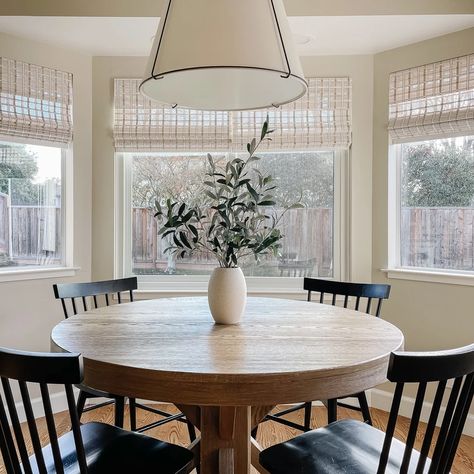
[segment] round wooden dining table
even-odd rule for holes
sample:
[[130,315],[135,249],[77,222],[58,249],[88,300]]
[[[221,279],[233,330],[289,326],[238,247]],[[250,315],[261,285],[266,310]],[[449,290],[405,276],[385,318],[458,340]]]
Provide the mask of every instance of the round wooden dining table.
[[82,353],[84,363],[84,382],[89,386],[120,395],[157,401],[174,403],[201,432],[201,436],[191,447],[203,474],[249,474],[252,463],[259,472],[266,472],[258,463],[259,446],[251,436],[251,430],[278,404],[330,399],[361,392],[385,381],[390,352],[403,349],[404,338],[400,330],[384,320],[352,310],[317,303],[271,298],[249,298],[243,320],[238,325],[217,325],[212,321],[206,297],[185,297],[142,301],[111,306],[93,310],[62,321],[52,331],[53,350]]

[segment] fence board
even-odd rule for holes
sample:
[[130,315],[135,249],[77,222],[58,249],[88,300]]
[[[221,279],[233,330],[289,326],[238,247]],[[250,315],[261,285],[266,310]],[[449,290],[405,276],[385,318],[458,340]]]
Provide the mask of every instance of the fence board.
[[[403,266],[454,269],[469,271],[474,271],[474,208],[403,208],[401,212],[401,254]],[[281,252],[286,255],[293,253],[295,259],[302,261],[315,259],[321,276],[329,272],[332,267],[333,249],[333,223],[332,210],[328,208],[290,210],[282,220],[282,231],[284,235]],[[12,206],[12,258],[16,259],[37,260],[44,257],[43,243],[45,216],[45,207]],[[151,210],[143,208],[134,208],[132,214],[132,257],[136,267],[155,267],[168,261],[168,256],[163,253],[167,243],[157,236],[158,226]],[[0,194],[0,253],[8,253],[8,209],[6,196]],[[61,258],[61,216],[60,209],[56,207],[56,252],[48,252],[48,258]],[[214,262],[212,255],[202,254],[195,261],[205,264]]]
[[[285,214],[281,222],[281,227],[283,235],[281,254],[295,254],[295,259],[301,261],[313,259],[318,267],[327,271],[332,270],[333,246],[333,227],[332,208],[318,208],[316,209],[292,209]],[[170,244],[157,237],[158,225],[152,210],[145,208],[132,208],[132,256],[135,268],[146,267],[155,267],[168,261],[169,257],[163,252]],[[193,258],[194,263],[214,263],[214,258],[211,254],[203,253]],[[191,260],[182,259],[183,262],[191,262]]]
[[48,244],[45,240],[45,227],[50,216],[46,215],[50,212],[50,207],[25,206],[11,206],[12,220],[12,248],[11,257],[15,260],[33,260],[37,263],[46,264],[49,259],[57,259],[61,257],[61,209],[55,206],[53,214],[55,221],[51,224],[55,226],[55,251],[45,250]]
[[401,247],[401,262],[403,266],[451,269],[467,271],[474,271],[474,208],[402,208],[401,213],[400,243]]

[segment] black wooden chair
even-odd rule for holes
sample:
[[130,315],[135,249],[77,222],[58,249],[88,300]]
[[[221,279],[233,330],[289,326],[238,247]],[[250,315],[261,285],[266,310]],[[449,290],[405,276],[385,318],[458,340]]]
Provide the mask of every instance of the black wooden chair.
[[[326,294],[331,295],[331,305],[337,305],[337,296],[343,296],[344,300],[343,304],[344,308],[350,307],[351,302],[356,311],[361,310],[362,303],[364,313],[371,314],[374,300],[377,302],[374,313],[375,317],[380,315],[383,300],[388,298],[390,293],[390,285],[380,284],[375,284],[355,283],[309,278],[304,278],[304,290],[308,290],[307,302],[312,301],[312,292],[319,292],[319,302],[324,303]],[[274,421],[299,430],[306,431],[310,430],[312,406],[312,402],[308,401],[297,405],[292,406],[287,409],[267,415],[263,421]],[[337,420],[337,407],[340,406],[350,409],[360,411],[366,423],[372,424],[372,421],[365,391],[360,393],[351,395],[346,398],[357,398],[359,406],[356,406],[341,402],[335,399],[331,400],[323,401],[327,408],[328,412],[328,424]],[[302,425],[283,418],[284,415],[303,409],[304,409],[304,424]],[[257,429],[254,429],[253,434],[256,438]]]
[[[474,344],[454,350],[426,353],[391,353],[387,378],[396,385],[386,433],[359,421],[353,420],[340,420],[329,425],[301,435],[287,442],[272,446],[260,453],[260,464],[272,474],[305,473],[329,474],[342,472],[354,474],[402,474],[411,473],[448,474],[450,470],[474,394]],[[405,444],[393,438],[404,387],[408,383],[418,384],[417,394]],[[426,429],[419,431],[419,423],[427,386],[431,383],[437,385]],[[440,428],[436,438],[435,430],[447,384],[449,379],[455,379],[446,403],[445,415],[440,418]],[[421,439],[421,451],[414,450],[415,439]],[[434,448],[429,452],[434,441]]]
[[[156,472],[172,474],[190,472],[193,456],[187,449],[113,426],[101,423],[89,423],[81,425],[77,414],[72,385],[81,383],[82,377],[80,354],[63,354],[31,353],[0,348],[0,376],[3,388],[3,397],[0,393],[0,447],[7,474],[55,474],[74,473],[86,474],[138,472],[143,474]],[[52,410],[48,384],[58,384],[64,386],[71,426],[71,430],[59,438]],[[32,384],[39,387],[49,443],[41,448],[40,436],[29,392]],[[16,383],[17,380],[27,421],[28,435],[26,428],[22,430],[13,395]],[[33,454],[29,456],[27,447],[31,441]]]
[[[56,299],[60,299],[66,320],[69,316],[78,314],[78,309],[86,312],[90,309],[105,305],[109,306],[112,302],[115,294],[117,305],[122,303],[121,292],[127,292],[131,301],[133,302],[133,291],[137,289],[137,277],[84,283],[58,284],[52,285]],[[183,413],[173,414],[139,403],[133,398],[129,398],[130,426],[132,431],[143,432],[172,421],[176,420],[187,424],[191,442],[196,438],[194,426],[186,420]],[[77,386],[80,390],[77,405],[79,420],[83,413],[104,406],[115,403],[115,425],[122,428],[124,421],[125,397],[98,390],[83,384]],[[137,427],[136,416],[136,407],[163,417],[155,422],[150,423],[141,427]],[[91,398],[105,398],[110,400],[85,407],[86,401]]]

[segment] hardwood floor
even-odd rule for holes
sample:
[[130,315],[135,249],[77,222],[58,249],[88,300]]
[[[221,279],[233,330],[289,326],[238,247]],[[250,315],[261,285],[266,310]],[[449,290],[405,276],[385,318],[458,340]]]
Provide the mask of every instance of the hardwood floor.
[[[266,422],[259,427],[258,442],[264,447],[269,446],[296,436],[299,432],[283,425],[270,422]],[[453,474],[474,474],[474,437],[463,436],[460,443],[452,471]],[[185,423],[172,422],[147,432],[146,434],[169,442],[186,446],[189,442],[187,430]],[[113,408],[109,406],[84,414],[82,421],[100,421],[113,424]],[[313,407],[312,426],[322,426],[326,424],[326,410],[322,407]],[[376,409],[371,409],[374,425],[379,428],[384,429],[387,421],[387,413]],[[63,433],[70,428],[67,413],[56,414],[58,433]],[[396,437],[403,440],[408,430],[409,419],[400,417],[397,427]],[[155,420],[157,416],[139,409],[137,419],[139,426]],[[357,418],[358,413],[341,408],[339,408],[339,418],[352,417]],[[40,420],[39,423],[42,442],[47,442],[47,432],[44,420]],[[288,418],[302,423],[302,413],[293,413]],[[0,473],[6,472],[0,457]],[[128,412],[126,418],[126,427],[128,427]],[[167,411],[174,411],[168,405]],[[253,469],[252,474],[258,472]]]

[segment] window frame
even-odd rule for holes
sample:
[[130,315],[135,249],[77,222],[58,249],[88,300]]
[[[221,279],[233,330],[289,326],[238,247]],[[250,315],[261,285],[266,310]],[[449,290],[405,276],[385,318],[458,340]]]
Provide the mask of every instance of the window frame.
[[[134,275],[131,270],[131,165],[132,155],[150,155],[150,152],[140,152],[132,153],[116,152],[114,177],[115,181],[115,216],[114,275],[116,279]],[[311,151],[318,152],[329,151],[334,153],[334,191],[333,258],[334,266],[332,279],[344,279],[346,270],[347,248],[346,238],[347,178],[348,162],[350,158],[350,150],[340,149],[319,148]],[[179,275],[137,275],[139,283],[139,290],[148,293],[176,295],[191,294],[206,294],[209,275],[195,275],[191,276]],[[287,295],[301,293],[303,277],[246,277],[247,285],[249,294],[276,294]]]
[[1,141],[6,143],[44,146],[61,149],[61,221],[62,253],[61,260],[58,264],[52,265],[22,266],[6,267],[0,268],[0,282],[28,280],[50,278],[74,276],[79,269],[73,265],[73,227],[74,223],[73,190],[73,153],[72,144],[67,147],[61,147],[56,144],[51,144],[35,140],[20,140],[14,137],[1,136]]
[[[402,148],[405,143],[415,143],[421,140],[410,142],[403,142],[389,143],[388,158],[388,261],[387,267],[381,270],[387,274],[388,278],[397,279],[427,282],[474,286],[474,272],[454,269],[445,269],[433,267],[420,267],[402,266],[401,261],[401,237],[400,233],[401,211],[401,174]],[[428,137],[424,140],[436,140],[436,138]]]

